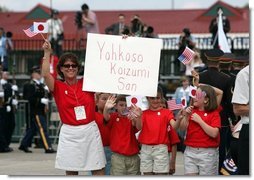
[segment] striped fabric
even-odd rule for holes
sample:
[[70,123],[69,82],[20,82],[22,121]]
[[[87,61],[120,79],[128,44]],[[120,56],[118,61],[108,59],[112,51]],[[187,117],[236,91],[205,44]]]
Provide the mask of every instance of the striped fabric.
[[32,26],[25,30],[23,30],[28,37],[32,37],[38,34],[39,33],[35,33],[34,31],[34,27],[32,24]]
[[193,59],[195,52],[191,50],[191,49],[186,46],[185,50],[183,52],[178,58],[185,66],[187,64]]

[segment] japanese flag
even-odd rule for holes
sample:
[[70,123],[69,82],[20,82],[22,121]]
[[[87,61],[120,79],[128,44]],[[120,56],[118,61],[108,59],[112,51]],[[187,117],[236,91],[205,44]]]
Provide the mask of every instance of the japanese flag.
[[48,23],[44,22],[34,22],[33,25],[34,27],[33,32],[36,33],[48,33]]
[[193,86],[190,86],[189,96],[193,98],[197,97],[196,96],[196,93],[197,87]]
[[183,96],[181,99],[182,107],[185,108],[187,107],[187,101],[186,96]]
[[146,98],[147,97],[141,96],[127,96],[126,99],[127,107],[130,107],[132,103],[133,104],[134,104],[139,107],[143,110],[149,109],[148,108],[148,102]]

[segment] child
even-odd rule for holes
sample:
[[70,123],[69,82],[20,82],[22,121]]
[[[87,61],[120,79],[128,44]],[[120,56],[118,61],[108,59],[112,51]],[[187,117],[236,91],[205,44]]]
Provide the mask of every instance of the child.
[[168,151],[170,161],[169,162],[169,174],[172,175],[175,173],[176,158],[177,152],[177,144],[180,143],[180,140],[177,133],[175,129],[174,130],[170,124],[168,127],[168,134],[169,138]]
[[[140,175],[140,159],[138,155],[139,151],[139,147],[138,142],[135,135],[138,131],[136,127],[134,126],[135,124],[134,120],[130,120],[127,116],[126,111],[127,107],[126,98],[125,96],[119,95],[117,98],[110,96],[107,101],[103,113],[104,117],[107,122],[108,120],[108,125],[111,131],[110,140],[110,147],[112,151],[111,163],[111,167],[110,174],[113,175]],[[111,113],[109,112],[114,106],[117,112]]]
[[104,107],[107,100],[110,95],[109,93],[96,93],[96,105],[95,122],[97,123],[101,136],[105,154],[107,163],[105,167],[105,175],[110,175],[111,157],[112,153],[109,146],[110,144],[110,130],[109,128],[104,121],[103,112]]
[[[177,144],[180,143],[180,140],[176,131],[171,125],[168,125],[168,129],[167,127],[169,141],[168,146],[168,155],[170,160],[169,161],[169,174],[172,175],[175,173],[176,158],[177,152]],[[167,109],[168,107],[167,102],[165,98],[164,97],[161,101],[161,107]]]
[[[218,175],[218,171],[219,155],[218,149],[220,142],[220,138],[219,131],[221,124],[220,125],[219,105],[222,98],[223,93],[220,89],[206,85],[199,85],[196,94],[196,98],[193,99],[191,106],[181,111],[181,115],[177,118],[182,120],[180,126],[182,130],[187,130],[185,142],[186,148],[184,154],[184,163],[185,175]],[[192,74],[194,78],[193,84],[198,85],[199,80],[199,76],[196,72]]]
[[149,109],[144,111],[142,115],[141,122],[141,127],[140,125],[141,130],[139,136],[139,141],[142,145],[140,153],[141,162],[140,168],[141,172],[145,175],[162,174],[168,174],[169,170],[168,144],[169,142],[167,129],[169,124],[174,128],[177,128],[179,125],[179,121],[175,121],[173,114],[169,109],[164,109],[161,105],[161,101],[163,97],[163,93],[161,88],[159,87],[157,91],[157,97],[148,97]]

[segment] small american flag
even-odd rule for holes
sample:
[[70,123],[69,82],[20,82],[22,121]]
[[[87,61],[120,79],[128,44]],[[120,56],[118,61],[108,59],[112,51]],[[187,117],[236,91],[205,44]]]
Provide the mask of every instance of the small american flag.
[[28,37],[32,37],[38,34],[39,33],[35,33],[34,31],[34,27],[32,24],[32,26],[25,30],[23,30]]
[[183,52],[178,58],[184,65],[188,64],[193,58],[195,54],[195,52],[186,46],[185,50]]
[[168,107],[170,110],[175,110],[182,109],[182,103],[180,98],[176,99],[174,99],[167,101]]

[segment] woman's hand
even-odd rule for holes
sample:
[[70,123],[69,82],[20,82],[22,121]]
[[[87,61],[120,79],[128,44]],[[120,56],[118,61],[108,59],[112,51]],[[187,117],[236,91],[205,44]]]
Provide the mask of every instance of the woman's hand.
[[51,51],[52,51],[50,42],[48,40],[44,40],[46,41],[43,43],[42,49],[43,48],[45,53],[51,53]]

